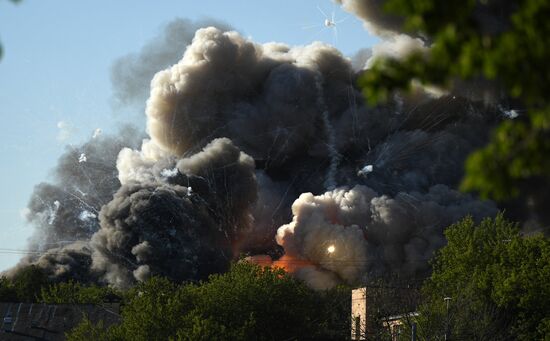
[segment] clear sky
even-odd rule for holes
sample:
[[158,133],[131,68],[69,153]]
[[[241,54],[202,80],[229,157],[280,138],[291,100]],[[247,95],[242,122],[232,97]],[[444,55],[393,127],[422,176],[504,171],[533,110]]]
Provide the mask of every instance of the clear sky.
[[[144,113],[136,113],[129,109],[115,109],[111,104],[110,66],[117,58],[140,50],[143,45],[159,34],[165,24],[178,17],[192,19],[214,18],[227,22],[246,36],[259,43],[274,41],[295,45],[303,45],[318,40],[332,44],[349,56],[359,49],[373,45],[375,38],[369,35],[358,19],[342,11],[329,0],[165,0],[159,1],[147,0],[24,0],[17,6],[6,0],[0,0],[0,37],[5,53],[0,63],[0,113],[2,134],[0,142],[0,270],[15,264],[21,255],[8,253],[2,249],[24,249],[33,228],[24,222],[20,211],[26,206],[34,185],[49,179],[49,173],[68,144],[77,144],[89,138],[97,127],[108,133],[115,130],[117,123],[134,120]],[[324,18],[317,6],[329,15],[334,11],[336,20],[346,19],[338,27],[337,39],[332,30],[323,26]],[[58,124],[61,120],[67,125],[69,136],[61,142]]]

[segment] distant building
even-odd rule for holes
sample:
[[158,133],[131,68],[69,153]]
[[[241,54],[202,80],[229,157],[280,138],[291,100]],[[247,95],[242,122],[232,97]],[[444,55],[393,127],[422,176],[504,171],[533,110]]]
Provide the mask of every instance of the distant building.
[[354,340],[366,340],[367,322],[367,288],[360,288],[352,290],[352,297],[351,308],[352,312],[351,339]]
[[105,327],[115,324],[120,322],[120,307],[119,303],[106,303],[101,305],[83,304],[61,304],[17,303],[0,303],[0,319],[1,324],[0,335],[0,340],[5,341],[47,340],[50,341],[65,340],[65,333],[77,326],[84,316],[94,323],[102,321]]
[[[374,287],[372,288],[365,287],[352,290],[351,305],[351,340],[378,340],[382,334],[385,339],[389,337],[392,341],[407,340],[411,340],[411,335],[404,335],[403,331],[405,324],[413,322],[410,320],[419,315],[416,312],[404,313],[403,312],[414,310],[416,299],[416,289],[406,288],[386,288]],[[390,315],[400,311],[400,315]]]
[[407,314],[391,316],[384,318],[382,322],[383,327],[388,330],[392,341],[410,340],[410,336],[404,333],[404,327],[408,319],[413,319],[420,314],[416,312]]

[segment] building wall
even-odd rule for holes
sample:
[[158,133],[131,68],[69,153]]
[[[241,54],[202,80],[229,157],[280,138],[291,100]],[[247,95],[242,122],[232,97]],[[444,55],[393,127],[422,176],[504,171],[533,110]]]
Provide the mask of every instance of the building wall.
[[359,288],[352,290],[352,295],[351,308],[352,312],[351,331],[351,340],[365,340],[366,333],[367,327],[367,288]]

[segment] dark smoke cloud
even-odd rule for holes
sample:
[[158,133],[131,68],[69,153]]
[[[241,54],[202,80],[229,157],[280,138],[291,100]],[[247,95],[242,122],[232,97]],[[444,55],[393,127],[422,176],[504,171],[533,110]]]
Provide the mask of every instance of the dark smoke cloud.
[[352,13],[364,20],[366,28],[372,33],[376,35],[385,36],[403,32],[404,18],[391,14],[386,13],[384,6],[388,0],[334,0],[339,4],[347,11]]
[[[365,27],[373,34],[386,38],[400,34],[405,34],[416,37],[423,36],[426,40],[425,34],[421,32],[411,32],[404,29],[405,18],[386,11],[384,7],[388,2],[388,0],[333,0],[339,4],[347,11],[355,15],[364,21]],[[472,24],[477,26],[486,34],[496,34],[500,33],[508,27],[510,23],[510,15],[517,7],[517,2],[510,0],[492,0],[488,1],[477,1],[472,16]]]
[[[376,60],[383,58],[401,59],[413,52],[420,52],[428,56],[432,40],[425,32],[416,32],[404,30],[404,18],[387,13],[384,8],[388,0],[334,0],[347,11],[352,13],[364,21],[365,26],[370,33],[378,36],[383,39],[370,49],[360,51],[353,59],[354,70],[369,69]],[[494,0],[490,1],[477,1],[471,16],[470,25],[476,28],[485,35],[496,35],[506,30],[510,25],[510,16],[517,7],[516,1],[504,0]],[[448,90],[455,95],[469,98],[474,101],[482,101],[486,104],[496,107],[498,103],[504,101],[502,87],[494,81],[490,81],[480,77],[476,79],[465,80],[455,80]],[[443,89],[437,89],[438,92],[443,93]]]
[[126,287],[137,280],[143,280],[154,274],[162,274],[178,280],[201,279],[210,273],[222,271],[231,258],[231,249],[215,222],[210,216],[209,207],[198,199],[188,197],[187,188],[180,186],[172,186],[157,184],[134,184],[123,186],[115,195],[114,199],[103,208],[100,216],[102,227],[92,238],[92,244],[94,248],[93,269],[104,274],[105,281],[118,287]]
[[[55,277],[59,266],[79,276],[87,267],[89,279],[124,287],[153,275],[165,275],[178,280],[197,280],[227,268],[228,263],[242,253],[251,255],[268,254],[276,258],[285,253],[284,259],[306,262],[308,266],[294,266],[293,272],[315,288],[327,288],[341,281],[353,283],[363,280],[367,275],[393,271],[410,276],[427,269],[426,261],[443,242],[442,228],[468,213],[479,217],[495,214],[495,207],[452,190],[462,177],[464,156],[487,141],[487,133],[500,116],[483,105],[461,97],[447,96],[436,97],[421,88],[408,95],[396,93],[389,104],[367,107],[355,85],[357,75],[350,61],[334,48],[320,43],[293,48],[278,43],[256,44],[233,32],[226,32],[212,27],[198,30],[179,63],[154,75],[146,112],[149,139],[142,140],[141,147],[116,145],[109,157],[109,177],[101,172],[89,184],[111,179],[113,183],[94,207],[98,213],[90,232],[81,234],[83,248],[60,247],[41,264]],[[58,194],[34,211],[42,214],[47,238],[60,231],[65,236],[81,229],[75,220],[84,208]],[[339,243],[333,256],[344,257],[342,262],[329,262],[326,253],[329,242]],[[54,210],[56,219],[66,216],[55,229],[48,224]],[[345,264],[365,264],[353,268]]]
[[151,41],[144,45],[139,53],[135,53],[129,54],[118,59],[113,63],[111,70],[111,80],[114,94],[113,95],[115,104],[120,105],[137,105],[142,106],[147,98],[150,90],[150,81],[157,72],[174,64],[182,57],[186,48],[191,42],[196,30],[202,27],[214,26],[226,31],[232,30],[230,25],[221,21],[211,19],[207,19],[196,21],[180,18],[176,18],[166,25],[161,33]]
[[[476,201],[439,184],[455,185],[461,178],[464,158],[472,149],[486,142],[488,128],[495,120],[495,112],[463,98],[448,96],[435,98],[420,89],[412,95],[396,95],[393,102],[385,106],[373,108],[366,107],[353,83],[355,77],[351,63],[333,48],[317,43],[304,47],[290,48],[280,44],[255,44],[234,33],[224,33],[213,28],[198,30],[194,40],[179,63],[155,76],[147,109],[150,143],[171,155],[184,155],[192,152],[214,137],[227,136],[245,152],[255,158],[257,167],[261,169],[260,188],[262,206],[252,209],[261,228],[255,229],[254,241],[270,240],[270,218],[262,208],[277,212],[277,218],[288,217],[288,192],[291,198],[305,192],[322,193],[334,186],[365,184],[380,203],[371,206],[401,222],[419,221],[418,225],[394,224],[391,228],[395,231],[385,239],[375,240],[378,246],[369,250],[398,250],[394,252],[377,251],[376,259],[382,264],[389,263],[392,256],[399,263],[407,263],[404,250],[413,250],[409,243],[416,243],[413,235],[426,228],[425,242],[425,261],[443,242],[442,228],[454,220],[471,212],[481,216],[495,214],[494,206]],[[299,257],[304,255],[293,250],[307,247],[305,241],[321,238],[322,232],[316,229],[311,236],[293,241],[293,248],[278,240],[289,256]],[[362,277],[324,268],[324,277],[353,282]],[[407,198],[425,209],[401,216]],[[141,160],[151,160],[151,146],[147,145],[148,152],[141,151]],[[356,252],[349,261],[362,262],[361,254]],[[349,239],[364,244],[348,228]],[[325,234],[336,235],[339,231],[329,226]],[[313,278],[314,271],[306,270],[313,283],[323,282]],[[396,268],[380,266],[378,272]],[[409,274],[416,273],[416,268],[402,271]],[[320,219],[311,226],[324,225]],[[313,257],[306,257],[308,261],[319,262]],[[426,269],[426,261],[419,269]],[[279,204],[285,208],[277,211]]]
[[112,201],[103,207],[100,214],[101,229],[92,237],[93,255],[93,270],[102,273],[106,282],[119,287],[127,287],[137,280],[141,281],[154,274],[164,275],[177,280],[204,280],[209,274],[224,271],[233,257],[233,245],[237,236],[250,228],[251,219],[248,208],[255,202],[257,190],[254,172],[254,161],[247,155],[241,152],[227,139],[218,139],[213,141],[200,152],[177,162],[178,173],[165,183],[144,183],[132,182],[121,187]]
[[27,207],[27,220],[36,227],[36,231],[31,240],[30,248],[41,251],[77,240],[87,240],[100,226],[97,218],[102,206],[110,201],[113,195],[120,186],[116,164],[119,151],[125,147],[137,147],[141,134],[131,127],[125,127],[120,130],[116,136],[100,135],[79,146],[68,146],[66,151],[60,158],[56,167],[53,172],[53,183],[42,183],[36,186]]
[[10,277],[14,275],[22,269],[30,265],[38,266],[51,280],[60,281],[65,281],[74,280],[83,283],[97,283],[99,278],[90,270],[92,262],[91,256],[92,250],[88,242],[84,241],[77,241],[66,245],[57,247],[52,247],[43,253],[32,254],[23,258],[15,267],[8,270],[2,274]]

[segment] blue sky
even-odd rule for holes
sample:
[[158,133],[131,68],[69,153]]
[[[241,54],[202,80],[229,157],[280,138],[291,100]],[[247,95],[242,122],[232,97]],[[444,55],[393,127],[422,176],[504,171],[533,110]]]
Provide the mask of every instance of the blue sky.
[[[360,21],[351,15],[342,11],[329,0],[235,0],[231,1],[211,0],[162,0],[100,0],[88,1],[60,0],[25,0],[17,6],[6,0],[0,0],[0,39],[4,48],[4,55],[0,63],[0,113],[2,132],[0,152],[0,271],[16,263],[20,255],[7,253],[1,249],[25,249],[27,239],[32,232],[32,226],[26,225],[20,213],[26,205],[34,185],[49,179],[49,173],[68,144],[77,144],[89,138],[97,127],[108,133],[116,130],[117,123],[135,120],[144,113],[129,109],[115,109],[111,104],[110,68],[114,60],[129,53],[136,52],[159,33],[165,24],[177,17],[193,19],[214,18],[229,23],[244,35],[260,43],[276,41],[294,45],[303,45],[318,40],[333,44],[349,57],[360,48],[372,46],[376,41],[364,29]],[[347,19],[338,25],[338,36],[336,40],[332,29],[322,27],[324,19],[317,6],[329,15],[334,10],[336,19]],[[71,127],[71,134],[66,140],[60,141],[58,124],[61,120]],[[319,25],[308,30],[304,26]]]

